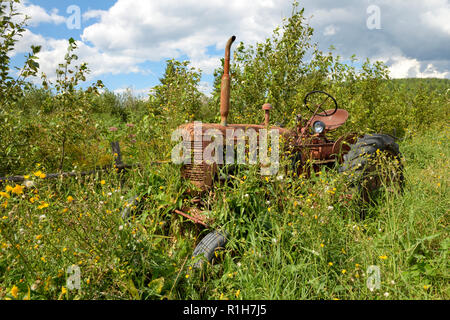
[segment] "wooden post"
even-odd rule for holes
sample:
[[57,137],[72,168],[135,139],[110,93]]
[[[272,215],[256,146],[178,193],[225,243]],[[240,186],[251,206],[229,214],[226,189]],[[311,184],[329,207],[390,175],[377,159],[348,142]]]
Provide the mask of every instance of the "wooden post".
[[116,167],[120,167],[122,164],[123,166],[122,159],[119,142],[117,141],[113,141],[115,142],[111,142],[111,146],[115,161],[115,163]]
[[123,166],[122,159],[122,157],[120,149],[120,146],[118,141],[113,141],[115,142],[111,142],[111,146],[113,154],[115,161],[115,168],[118,174],[120,179],[119,178],[120,187],[122,188],[125,182],[125,178],[123,174],[122,173],[123,169],[120,168]]

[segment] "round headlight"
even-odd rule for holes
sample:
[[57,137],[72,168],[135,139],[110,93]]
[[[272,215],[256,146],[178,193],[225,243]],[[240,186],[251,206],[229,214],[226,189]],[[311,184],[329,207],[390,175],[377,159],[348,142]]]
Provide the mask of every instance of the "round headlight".
[[325,124],[321,121],[315,121],[313,125],[313,128],[314,132],[319,134],[323,132],[324,132],[325,128]]

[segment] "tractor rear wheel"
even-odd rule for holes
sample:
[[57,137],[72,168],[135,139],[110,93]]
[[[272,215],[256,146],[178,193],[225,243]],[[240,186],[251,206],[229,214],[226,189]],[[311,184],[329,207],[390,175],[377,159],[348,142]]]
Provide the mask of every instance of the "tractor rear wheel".
[[350,187],[356,188],[357,194],[363,202],[367,203],[376,200],[376,193],[384,187],[388,190],[392,190],[397,187],[401,190],[404,180],[403,169],[399,147],[392,136],[384,134],[372,134],[359,138],[355,144],[351,145],[350,150],[347,154],[343,156],[343,165],[339,168],[339,172],[346,174],[349,178]]

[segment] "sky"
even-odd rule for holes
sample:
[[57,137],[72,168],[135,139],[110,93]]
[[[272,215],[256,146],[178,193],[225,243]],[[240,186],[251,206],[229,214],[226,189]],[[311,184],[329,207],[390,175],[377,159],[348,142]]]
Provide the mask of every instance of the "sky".
[[[101,79],[110,91],[121,92],[130,89],[136,94],[146,95],[152,87],[158,84],[168,59],[189,60],[193,66],[202,70],[201,90],[207,94],[211,91],[214,69],[220,66],[225,44],[232,34],[247,45],[260,42],[271,36],[274,28],[282,24],[282,18],[290,16],[292,9],[292,0],[95,0],[22,0],[18,9],[31,17],[27,29],[12,54],[12,62],[19,67],[32,44],[41,45],[42,49],[38,56],[41,69],[50,79],[54,79],[56,66],[63,61],[70,36],[77,40],[79,61],[86,62],[91,70],[88,82]],[[391,78],[425,77],[450,78],[450,1],[446,0],[299,0],[299,6],[305,8],[305,16],[314,30],[313,42],[317,43],[320,49],[327,52],[331,45],[344,61],[354,54],[362,61],[368,58],[372,61],[381,60],[388,65]]]

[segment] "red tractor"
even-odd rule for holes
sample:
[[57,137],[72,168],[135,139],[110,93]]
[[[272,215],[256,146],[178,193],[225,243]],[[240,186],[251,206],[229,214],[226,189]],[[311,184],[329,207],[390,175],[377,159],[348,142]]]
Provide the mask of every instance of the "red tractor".
[[[228,40],[225,51],[224,71],[221,84],[220,114],[221,118],[221,124],[210,123],[206,124],[202,122],[201,129],[196,128],[196,123],[183,124],[178,128],[188,134],[191,138],[183,141],[185,149],[190,150],[189,159],[200,159],[196,161],[189,161],[182,165],[182,176],[199,189],[204,191],[212,188],[219,169],[222,164],[202,159],[205,151],[212,142],[209,132],[212,130],[225,136],[239,130],[250,130],[258,135],[264,130],[275,131],[285,140],[283,152],[289,153],[292,163],[292,169],[298,177],[307,178],[313,171],[320,171],[323,166],[339,166],[339,171],[345,174],[349,172],[349,184],[357,189],[363,200],[369,200],[370,194],[381,186],[383,178],[374,160],[380,153],[386,154],[391,161],[396,162],[397,166],[389,166],[391,179],[401,183],[403,179],[400,157],[399,147],[392,136],[384,134],[373,134],[360,137],[354,134],[346,134],[334,140],[328,137],[327,133],[340,127],[345,123],[349,115],[347,111],[339,108],[336,99],[331,95],[323,91],[310,91],[304,98],[304,108],[311,113],[311,117],[305,118],[301,115],[296,115],[297,127],[290,129],[270,125],[270,111],[273,107],[267,103],[261,107],[264,112],[265,120],[264,124],[229,124],[227,120],[230,108],[230,76],[229,71],[231,46],[235,39],[235,35]],[[226,242],[227,234],[222,231],[212,231],[205,236],[195,248],[193,255],[197,256],[202,255],[209,261],[213,258],[215,250],[224,246]],[[208,218],[202,215],[201,209],[194,207],[176,211],[174,212],[206,227],[210,225]],[[239,139],[232,135],[234,143]],[[196,266],[200,265],[202,261],[197,261]]]

